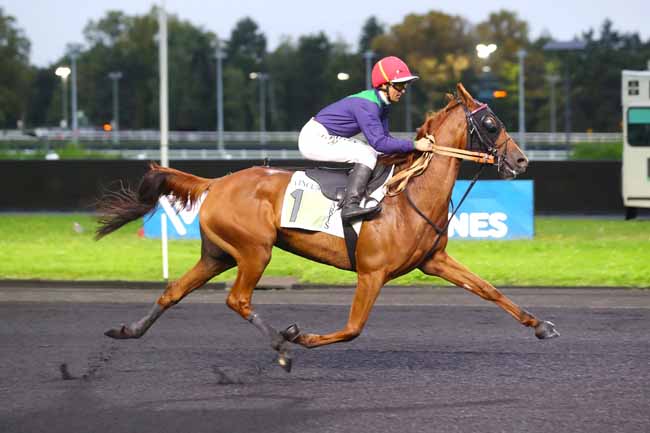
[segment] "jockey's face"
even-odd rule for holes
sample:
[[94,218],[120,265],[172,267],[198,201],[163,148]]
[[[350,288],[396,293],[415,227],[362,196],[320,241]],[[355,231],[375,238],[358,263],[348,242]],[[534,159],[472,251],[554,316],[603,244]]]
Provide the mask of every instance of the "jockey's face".
[[408,83],[395,83],[393,84],[387,84],[385,88],[386,88],[386,93],[390,102],[395,103],[399,102],[402,96],[406,91]]

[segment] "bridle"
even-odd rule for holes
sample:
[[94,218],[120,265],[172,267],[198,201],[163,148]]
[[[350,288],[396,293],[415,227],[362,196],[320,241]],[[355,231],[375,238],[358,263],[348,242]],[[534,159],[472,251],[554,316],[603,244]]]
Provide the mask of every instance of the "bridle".
[[[436,145],[434,137],[426,135],[433,143],[433,153],[471,161],[480,164],[480,168],[474,176],[468,188],[463,195],[458,204],[455,208],[452,201],[452,212],[444,226],[440,228],[425,215],[415,204],[408,193],[408,188],[404,190],[407,200],[414,209],[438,234],[432,247],[424,257],[429,257],[436,249],[442,234],[446,232],[450,222],[455,215],[475,184],[486,165],[496,165],[499,172],[504,165],[514,173],[515,172],[507,161],[508,144],[512,138],[508,136],[504,142],[497,144],[496,139],[505,126],[485,103],[479,103],[478,107],[471,111],[460,98],[456,97],[456,104],[448,109],[461,105],[466,116],[467,132],[466,150]],[[503,146],[504,150],[499,154],[498,149]]]
[[[508,136],[502,144],[497,144],[496,139],[503,128],[504,130],[504,125],[492,111],[486,103],[479,103],[478,107],[471,111],[460,98],[457,97],[455,107],[459,105],[462,107],[465,113],[467,129],[466,149],[460,149],[437,145],[434,138],[430,135],[426,135],[433,143],[433,152],[441,155],[448,156],[471,161],[476,163],[483,164],[497,165],[499,171],[504,163],[511,168],[505,157],[507,154],[508,144],[512,139]],[[498,149],[500,146],[505,146],[504,150],[499,156]]]

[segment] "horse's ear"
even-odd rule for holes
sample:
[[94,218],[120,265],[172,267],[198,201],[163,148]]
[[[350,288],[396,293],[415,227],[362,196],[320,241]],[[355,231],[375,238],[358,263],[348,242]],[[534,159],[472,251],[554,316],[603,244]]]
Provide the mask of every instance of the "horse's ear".
[[471,106],[474,100],[474,99],[470,93],[466,90],[462,83],[457,83],[457,92],[460,97],[467,106]]

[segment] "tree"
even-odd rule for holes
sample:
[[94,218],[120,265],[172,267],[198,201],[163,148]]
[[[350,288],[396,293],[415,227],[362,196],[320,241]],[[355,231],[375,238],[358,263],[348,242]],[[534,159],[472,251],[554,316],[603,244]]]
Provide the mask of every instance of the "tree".
[[170,56],[172,63],[170,63],[170,104],[175,110],[175,128],[179,130],[204,129],[216,129],[216,63],[215,58],[216,36],[210,32],[205,32],[186,21],[175,20],[170,23]]
[[577,130],[621,131],[621,111],[620,107],[621,75],[621,70],[625,69],[642,70],[647,68],[647,62],[650,57],[650,39],[644,44],[637,33],[622,33],[614,29],[614,23],[610,20],[605,20],[600,29],[600,37],[596,37],[593,30],[584,33],[583,37],[587,44],[585,50],[580,53],[575,53],[568,58],[572,89],[573,120],[573,128]]
[[[605,21],[597,33],[591,29],[581,36],[588,46],[581,52],[555,54],[542,50],[551,35],[529,41],[529,25],[512,11],[498,10],[474,26],[462,17],[435,11],[405,16],[402,22],[387,29],[372,15],[366,20],[360,34],[358,51],[339,41],[332,41],[322,32],[285,40],[271,53],[267,53],[267,39],[253,19],[244,18],[236,23],[225,46],[224,77],[224,120],[226,130],[255,130],[259,128],[259,81],[250,79],[250,72],[268,72],[267,92],[268,130],[296,130],[326,105],[362,89],[365,82],[365,65],[361,53],[369,48],[381,56],[396,55],[404,59],[421,80],[409,89],[414,124],[422,121],[427,111],[438,108],[445,103],[444,94],[454,90],[457,82],[462,81],[477,98],[484,98],[512,131],[517,128],[519,62],[516,52],[526,48],[526,130],[545,131],[549,124],[549,86],[545,76],[551,73],[563,75],[567,62],[572,85],[573,126],[575,130],[620,131],[620,69],[645,69],[650,55],[650,41],[643,41],[638,34],[618,32],[611,21]],[[84,47],[77,62],[79,105],[94,126],[112,120],[112,88],[108,72],[120,70],[120,126],[124,129],[147,129],[158,127],[158,79],[157,8],[152,8],[147,14],[131,16],[119,11],[110,11],[98,20],[89,22],[84,31]],[[216,35],[170,14],[169,19],[170,128],[208,130],[216,127],[216,80],[215,55]],[[63,56],[51,66],[41,68],[29,67],[29,42],[14,20],[0,10],[0,127],[15,128],[18,119],[24,119],[31,125],[56,125],[61,118],[61,81],[54,74],[55,66],[69,65],[69,58]],[[506,99],[489,99],[489,92],[483,94],[486,66],[490,67],[491,78],[509,92]],[[476,43],[496,43],[498,48],[487,61],[477,58],[475,48]],[[406,107],[404,102],[395,107],[392,116],[395,130],[400,130]],[[558,88],[558,129],[562,130],[563,90]],[[349,73],[350,80],[337,80],[338,72]]]
[[291,39],[285,38],[271,54],[267,57],[268,67],[272,82],[273,100],[274,103],[271,109],[275,109],[273,127],[278,130],[289,130],[294,129],[294,125],[300,123],[292,117],[294,113],[290,112],[297,89],[303,86],[302,81],[304,78],[296,69],[294,63],[296,56],[296,48]]
[[384,34],[384,26],[379,22],[375,16],[370,16],[366,21],[363,26],[361,31],[361,35],[359,39],[359,53],[363,53],[370,49],[371,49],[373,40],[377,37]]
[[266,56],[266,38],[264,34],[260,32],[257,23],[250,18],[246,17],[238,21],[232,31],[228,42],[226,51],[229,64],[237,67],[247,73],[255,71],[260,71]]
[[4,9],[0,7],[0,56],[1,60],[0,65],[0,128],[16,128],[18,120],[25,120],[29,90],[32,73],[29,63],[30,42],[24,34],[23,30],[18,27],[13,16],[4,14]]
[[62,98],[69,96],[69,86],[66,86],[66,93],[64,96],[61,79],[55,75],[55,68],[37,68],[32,68],[31,90],[28,101],[28,107],[26,115],[25,124],[27,127],[42,126],[46,125],[55,126],[59,126],[64,115],[62,110]]
[[[475,26],[476,43],[493,44],[497,45],[497,50],[490,55],[488,59],[476,59],[474,71],[478,78],[477,84],[473,89],[476,96],[491,104],[498,113],[503,122],[511,129],[518,128],[518,106],[519,90],[518,81],[520,70],[517,52],[523,48],[528,52],[525,59],[526,91],[526,123],[531,124],[535,122],[533,118],[538,110],[531,110],[533,100],[539,96],[539,92],[545,92],[545,79],[531,79],[537,75],[536,71],[543,66],[543,58],[540,51],[535,52],[530,49],[528,22],[520,20],[515,12],[504,10],[500,10],[489,14],[488,18]],[[492,92],[498,88],[506,90],[509,96],[504,99],[492,100]],[[489,72],[485,72],[481,69],[485,67],[491,68]]]
[[333,101],[324,102],[330,86],[335,77],[328,77],[327,70],[332,49],[332,45],[324,33],[321,32],[313,35],[303,36],[299,39],[294,63],[296,70],[302,77],[295,89],[294,98],[289,109],[294,128],[299,128],[312,116],[316,114],[325,104]]
[[[413,115],[416,122],[423,119],[427,111],[444,103],[444,95],[455,88],[456,82],[461,81],[464,73],[470,68],[474,37],[469,23],[463,17],[447,15],[441,12],[432,11],[423,15],[411,14],[405,17],[402,23],[392,26],[388,32],[375,38],[372,44],[373,50],[389,55],[397,55],[405,60],[414,73],[418,74],[422,79],[411,88],[413,103]],[[404,107],[399,107],[395,114],[401,118]]]
[[250,18],[246,17],[237,22],[230,35],[227,45],[226,52],[227,58],[224,73],[224,87],[225,91],[231,90],[233,98],[226,98],[224,111],[225,115],[224,121],[227,129],[244,130],[259,129],[259,123],[259,81],[249,79],[249,73],[254,72],[267,72],[266,59],[266,36],[260,31],[256,22]]
[[503,10],[497,12],[491,13],[487,19],[476,26],[475,30],[477,38],[477,43],[495,43],[498,47],[497,51],[493,53],[490,57],[496,65],[501,61],[507,61],[514,63],[518,61],[516,54],[519,49],[526,48],[529,44],[529,32],[528,23],[518,18],[516,12]]
[[[151,128],[158,125],[159,112],[158,101],[159,83],[157,34],[158,30],[157,9],[153,8],[146,15],[131,17],[116,11],[110,11],[97,22],[92,21],[85,27],[84,34],[88,48],[83,51],[78,61],[79,77],[79,104],[94,125],[112,120],[112,87],[108,75],[112,70],[124,73],[119,85],[120,99],[120,122],[122,128]],[[216,125],[216,95],[214,57],[216,37],[213,33],[204,31],[172,15],[168,15],[168,30],[170,128],[178,130],[201,129],[214,129]]]
[[[84,30],[87,47],[81,54],[78,60],[78,82],[79,106],[91,120],[92,124],[100,124],[112,120],[112,91],[108,73],[112,71],[119,71],[124,74],[119,84],[120,97],[120,127],[124,129],[137,129],[152,128],[158,125],[158,48],[155,38],[158,30],[156,10],[152,8],[148,14],[130,17],[115,11],[110,11],[98,21],[90,21]],[[170,128],[174,123],[173,109],[170,115]]]

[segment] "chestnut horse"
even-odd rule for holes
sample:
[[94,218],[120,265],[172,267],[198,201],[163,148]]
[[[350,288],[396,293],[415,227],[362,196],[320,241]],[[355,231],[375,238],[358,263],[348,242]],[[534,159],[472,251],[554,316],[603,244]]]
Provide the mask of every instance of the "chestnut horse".
[[295,324],[279,332],[267,324],[253,308],[251,301],[254,289],[270,260],[273,245],[304,257],[345,270],[353,270],[342,238],[322,233],[280,227],[282,202],[292,172],[268,167],[253,167],[216,179],[208,179],[153,164],[143,178],[137,192],[126,190],[108,195],[100,201],[100,225],[96,232],[99,238],[150,212],[161,195],[173,194],[182,205],[190,205],[208,191],[199,213],[202,243],[200,260],[177,281],[170,283],[147,315],[138,321],[109,330],[107,336],[120,339],[141,337],[162,313],[215,276],[236,265],[239,270],[226,302],[228,306],[257,327],[271,342],[272,347],[279,352],[278,362],[289,372],[291,365],[288,349],[289,342],[310,348],[351,340],[360,335],[381,288],[389,281],[417,268],[426,274],[440,277],[498,305],[523,325],[534,328],[536,336],[541,339],[559,336],[551,322],[541,321],[520,307],[490,284],[473,273],[446,253],[448,208],[463,155],[478,155],[463,158],[493,162],[502,178],[512,178],[526,170],[529,161],[487,105],[475,101],[460,83],[456,92],[444,109],[429,117],[418,131],[418,138],[427,135],[446,145],[431,153],[412,152],[397,168],[395,178],[412,168],[411,162],[418,156],[428,162],[403,183],[403,192],[385,197],[382,210],[374,219],[363,222],[356,249],[356,269],[358,280],[347,323],[340,330],[322,335],[300,332]]

